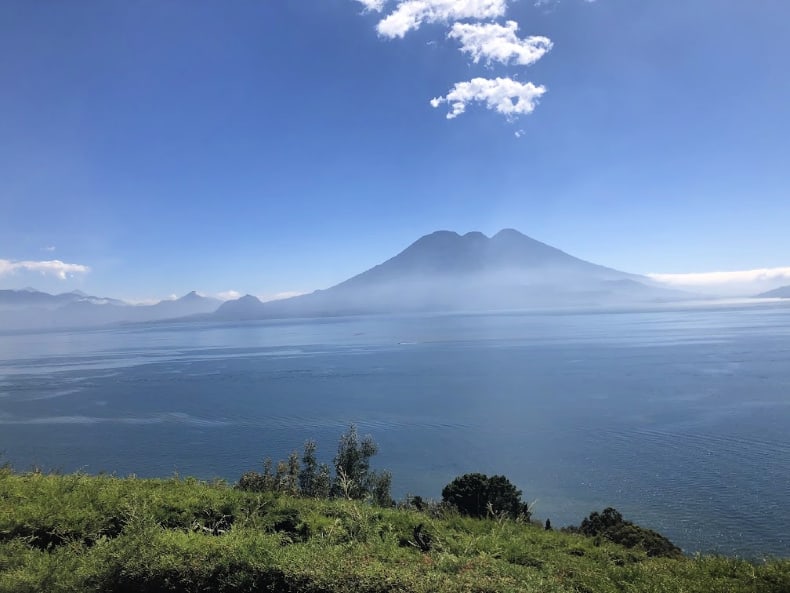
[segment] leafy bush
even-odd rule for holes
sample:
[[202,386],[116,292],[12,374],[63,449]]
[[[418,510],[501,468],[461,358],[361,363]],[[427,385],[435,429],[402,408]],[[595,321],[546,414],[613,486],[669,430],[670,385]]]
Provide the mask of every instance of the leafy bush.
[[491,515],[505,515],[513,519],[521,517],[529,521],[530,513],[528,505],[521,501],[521,492],[505,476],[495,475],[490,477],[480,473],[469,473],[456,478],[442,489],[442,496],[443,502],[450,504],[462,514],[479,518]]
[[623,519],[622,515],[614,508],[608,507],[600,513],[594,512],[584,519],[577,531],[584,535],[594,537],[601,537],[628,548],[642,548],[650,557],[678,557],[682,555],[682,550],[661,534],[649,529],[641,527]]

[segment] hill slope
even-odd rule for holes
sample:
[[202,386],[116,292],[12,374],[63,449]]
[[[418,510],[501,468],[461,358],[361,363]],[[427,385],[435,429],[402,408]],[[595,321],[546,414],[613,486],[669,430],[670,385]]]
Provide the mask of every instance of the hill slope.
[[243,492],[220,482],[206,483],[191,479],[145,480],[110,476],[15,474],[0,468],[0,593],[75,591],[100,593],[210,591],[214,593],[251,593],[261,591],[300,593],[466,593],[474,591],[492,593],[620,593],[626,591],[706,593],[777,593],[790,591],[790,561],[771,561],[757,564],[720,557],[648,558],[644,552],[585,536],[543,530],[540,526],[509,521],[469,519],[449,513],[429,514],[410,509],[383,508],[347,500],[319,500]]

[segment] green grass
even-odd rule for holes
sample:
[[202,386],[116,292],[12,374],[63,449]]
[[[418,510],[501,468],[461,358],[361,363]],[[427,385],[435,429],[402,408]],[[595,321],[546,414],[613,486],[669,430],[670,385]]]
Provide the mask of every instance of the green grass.
[[[556,532],[512,521],[477,520],[446,513],[435,517],[412,510],[385,509],[347,500],[312,500],[237,491],[223,482],[206,483],[190,479],[140,479],[109,476],[22,474],[0,469],[0,593],[49,592],[237,592],[270,591],[330,593],[351,592],[490,592],[777,593],[790,593],[790,561],[749,562],[723,557],[648,558],[644,552],[578,535]],[[431,549],[424,553],[415,544],[414,529],[421,524],[431,540]]]

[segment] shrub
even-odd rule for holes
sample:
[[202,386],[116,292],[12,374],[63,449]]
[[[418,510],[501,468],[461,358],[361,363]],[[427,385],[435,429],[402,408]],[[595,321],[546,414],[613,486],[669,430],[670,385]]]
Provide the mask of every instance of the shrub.
[[318,464],[316,453],[316,443],[311,440],[305,443],[301,461],[297,452],[291,453],[288,459],[278,462],[275,469],[271,458],[264,459],[263,473],[248,471],[243,474],[236,485],[237,489],[254,492],[269,492],[314,498],[340,497],[354,500],[369,499],[378,506],[389,507],[394,505],[390,494],[392,477],[388,471],[378,472],[370,471],[370,459],[378,450],[377,445],[369,435],[362,438],[358,436],[355,425],[351,425],[348,431],[341,436],[336,457],[334,458],[335,476],[333,481],[328,464]]
[[454,507],[462,514],[474,517],[485,517],[490,514],[499,515],[503,514],[513,519],[523,517],[528,520],[530,516],[529,508],[527,504],[521,501],[521,492],[504,476],[497,475],[489,477],[484,474],[476,473],[469,473],[456,478],[442,489],[442,500]]
[[628,548],[641,548],[651,557],[678,557],[682,556],[682,550],[671,542],[668,538],[650,529],[644,528],[623,519],[622,515],[614,508],[608,507],[600,513],[594,512],[584,519],[579,527],[578,532],[584,535],[594,537],[601,537]]
[[334,459],[335,471],[335,478],[332,488],[332,493],[336,496],[357,500],[369,497],[377,504],[381,506],[392,506],[393,502],[390,495],[391,481],[391,474],[387,472],[376,473],[370,470],[370,458],[377,453],[378,447],[369,434],[360,438],[353,423],[347,432],[341,435],[338,445],[338,452]]

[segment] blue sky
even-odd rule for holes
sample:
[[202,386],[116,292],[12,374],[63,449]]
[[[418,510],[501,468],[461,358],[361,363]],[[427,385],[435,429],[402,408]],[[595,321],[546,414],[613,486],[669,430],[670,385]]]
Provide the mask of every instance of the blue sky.
[[[492,233],[509,226],[593,262],[637,273],[687,273],[790,267],[790,90],[790,5],[785,1],[635,0],[426,0],[433,13],[418,13],[410,0],[388,0],[377,13],[374,0],[252,1],[50,1],[6,0],[0,8],[0,288],[31,286],[50,291],[72,290],[142,300],[197,290],[210,295],[233,290],[263,296],[324,288],[389,258],[420,236],[438,229]],[[475,79],[507,79],[520,88],[541,88],[528,113],[504,115],[475,100],[451,120],[452,104],[430,102]],[[481,92],[479,82],[455,94]]]

